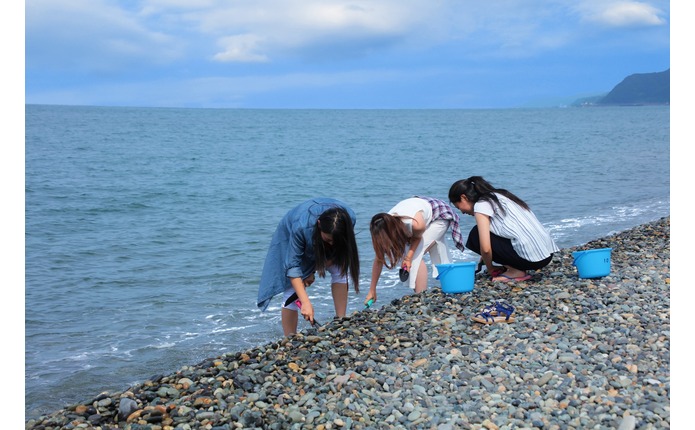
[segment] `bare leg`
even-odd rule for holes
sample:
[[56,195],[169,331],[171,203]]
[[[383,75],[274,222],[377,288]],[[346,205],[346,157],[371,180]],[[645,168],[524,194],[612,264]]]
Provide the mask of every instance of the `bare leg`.
[[414,291],[416,294],[424,291],[427,289],[428,275],[427,269],[424,260],[421,260],[419,266],[415,283],[415,289]]
[[296,333],[298,324],[298,312],[290,309],[282,308],[281,313],[282,325],[284,333],[286,337]]
[[346,312],[348,297],[348,285],[345,283],[332,283],[331,286],[336,316],[341,318],[346,316]]

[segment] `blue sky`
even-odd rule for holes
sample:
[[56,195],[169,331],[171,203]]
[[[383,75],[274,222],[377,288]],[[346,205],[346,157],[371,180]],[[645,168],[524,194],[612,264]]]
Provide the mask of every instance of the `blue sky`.
[[30,0],[25,3],[25,102],[41,104],[188,107],[307,108],[496,108],[563,105],[581,97],[605,94],[628,75],[663,71],[670,68],[670,2],[661,0],[492,0],[281,0],[154,0],[132,1],[102,0]]

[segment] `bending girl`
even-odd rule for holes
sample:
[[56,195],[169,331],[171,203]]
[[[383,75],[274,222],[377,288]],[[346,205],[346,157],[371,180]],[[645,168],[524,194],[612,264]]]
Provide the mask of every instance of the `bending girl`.
[[450,262],[449,250],[444,238],[447,229],[452,226],[452,234],[456,247],[463,251],[464,247],[458,224],[459,217],[446,202],[435,198],[415,196],[401,201],[387,212],[374,215],[370,224],[370,229],[375,256],[372,268],[370,290],[364,302],[377,298],[376,288],[383,266],[393,270],[398,263],[408,274],[409,287],[417,294],[427,289],[427,271],[423,258],[425,253],[429,253],[432,263],[433,278],[437,276],[436,264],[445,264]]
[[[298,310],[307,321],[314,322],[314,311],[306,290],[315,280],[315,271],[321,277],[325,277],[328,271],[331,275],[331,287],[336,315],[343,318],[346,313],[348,294],[348,273],[352,281],[355,291],[359,294],[359,259],[354,230],[356,219],[354,211],[338,200],[327,198],[315,198],[304,202],[292,209],[282,218],[272,238],[263,269],[258,293],[257,306],[264,311],[268,306],[272,297],[280,293],[284,295],[281,313],[283,330],[286,337],[296,332],[298,323]],[[283,305],[295,292],[301,304],[301,309],[293,302],[287,305]]]

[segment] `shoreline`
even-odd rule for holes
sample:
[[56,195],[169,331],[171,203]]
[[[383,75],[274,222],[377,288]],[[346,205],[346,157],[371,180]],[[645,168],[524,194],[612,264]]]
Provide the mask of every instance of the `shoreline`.
[[[174,374],[157,376],[120,392],[98,394],[95,398],[25,422],[25,429],[179,429],[208,428],[217,430],[242,428],[363,429],[370,428],[493,429],[670,428],[670,216],[583,245],[560,250],[547,267],[535,273],[531,281],[508,284],[477,278],[472,293],[443,294],[437,282],[421,295],[405,295],[378,309],[355,312],[350,316],[247,351],[230,353],[182,368]],[[572,251],[612,247],[610,275],[602,278],[580,279],[573,264]],[[471,321],[472,316],[496,300],[504,300],[516,307],[514,323],[485,325]]]

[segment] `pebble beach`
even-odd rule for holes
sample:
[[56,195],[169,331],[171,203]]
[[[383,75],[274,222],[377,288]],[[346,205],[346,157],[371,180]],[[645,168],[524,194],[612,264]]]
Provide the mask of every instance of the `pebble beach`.
[[[170,374],[155,374],[148,380],[119,392],[106,392],[25,423],[26,430],[91,429],[171,430],[290,429],[619,429],[670,429],[670,216],[557,253],[550,264],[527,281],[512,283],[492,282],[488,277],[478,276],[472,293],[444,294],[436,281],[421,295],[406,295],[382,306],[359,311],[316,328],[305,328],[298,334],[243,351],[213,357]],[[579,279],[571,252],[611,247],[611,274],[599,278]],[[471,320],[473,316],[496,301],[504,301],[515,307],[513,323],[483,324]]]

